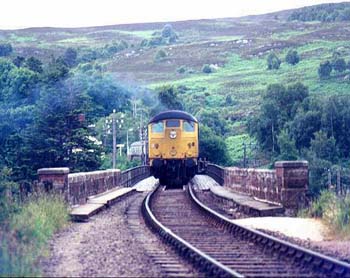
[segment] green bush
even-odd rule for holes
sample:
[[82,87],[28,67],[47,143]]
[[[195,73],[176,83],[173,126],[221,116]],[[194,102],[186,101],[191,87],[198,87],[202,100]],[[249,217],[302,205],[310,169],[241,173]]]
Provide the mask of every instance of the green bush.
[[329,227],[337,234],[348,238],[350,235],[350,196],[337,196],[334,192],[327,190],[323,190],[317,200],[312,202],[310,206],[306,211],[302,211],[300,215],[307,216],[317,217],[322,218]]
[[185,66],[182,66],[178,68],[177,69],[176,71],[181,74],[182,74],[186,73],[186,69],[187,70]]
[[167,53],[163,50],[162,49],[158,51],[157,52],[155,56],[155,60],[157,61],[160,61],[164,59],[167,55]]
[[204,66],[203,64],[202,71],[202,72],[207,74],[212,73],[212,67],[211,69],[210,65],[206,64]]
[[289,50],[285,58],[285,61],[290,64],[293,65],[297,64],[300,60],[300,58],[296,50],[291,50],[293,49]]
[[320,65],[318,69],[318,74],[320,78],[320,79],[324,79],[329,77],[331,73],[332,69],[333,69],[331,64],[330,61],[327,60],[327,61],[320,63]]
[[267,63],[269,71],[270,70],[275,69],[279,69],[281,62],[281,61],[278,57],[274,52],[272,52],[268,55],[267,59]]

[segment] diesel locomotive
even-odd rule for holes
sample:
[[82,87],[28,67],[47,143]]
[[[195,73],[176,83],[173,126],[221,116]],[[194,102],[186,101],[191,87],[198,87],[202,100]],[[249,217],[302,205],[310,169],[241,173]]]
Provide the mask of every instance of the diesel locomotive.
[[172,187],[177,187],[187,183],[198,171],[199,142],[198,135],[198,122],[195,117],[186,112],[175,110],[170,110],[158,114],[151,119],[148,124],[148,161],[151,169],[151,173],[155,178],[159,178],[160,184]]

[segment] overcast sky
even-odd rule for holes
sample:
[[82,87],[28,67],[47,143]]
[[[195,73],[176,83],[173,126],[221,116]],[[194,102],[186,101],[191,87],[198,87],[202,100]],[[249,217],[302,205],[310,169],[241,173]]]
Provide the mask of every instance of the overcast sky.
[[75,27],[108,25],[124,23],[150,22],[161,21],[170,21],[192,19],[232,17],[255,14],[261,14],[269,12],[323,3],[338,2],[344,1],[332,0],[325,1],[321,0],[207,0],[100,0],[2,0],[0,12],[0,29],[13,29],[31,27],[41,27],[45,26],[56,27]]

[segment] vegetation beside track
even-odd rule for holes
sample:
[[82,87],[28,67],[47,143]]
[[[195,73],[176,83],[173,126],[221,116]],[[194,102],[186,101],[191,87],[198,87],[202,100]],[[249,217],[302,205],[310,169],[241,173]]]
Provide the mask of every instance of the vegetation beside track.
[[67,205],[61,197],[55,195],[35,194],[21,201],[17,200],[18,193],[16,184],[7,180],[4,172],[1,173],[0,188],[1,193],[0,201],[0,276],[35,276],[40,275],[40,270],[37,265],[39,257],[48,255],[47,245],[48,241],[56,231],[67,225],[69,217],[68,212]]

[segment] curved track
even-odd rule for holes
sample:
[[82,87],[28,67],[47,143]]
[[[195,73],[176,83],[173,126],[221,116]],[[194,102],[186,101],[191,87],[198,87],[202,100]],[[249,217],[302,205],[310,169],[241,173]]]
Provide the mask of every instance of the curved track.
[[232,223],[226,218],[208,208],[197,199],[191,187],[186,190],[174,190],[164,191],[163,186],[145,198],[143,211],[146,221],[163,239],[175,247],[179,253],[209,275],[243,277],[241,276],[258,277],[350,277],[350,265],[280,240],[260,232],[242,227]]

